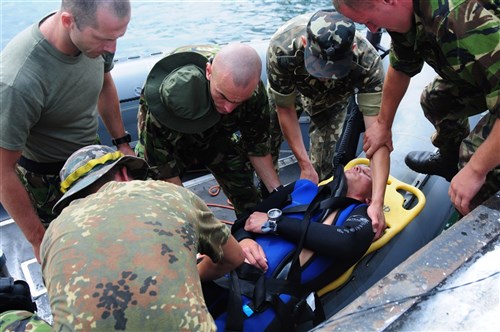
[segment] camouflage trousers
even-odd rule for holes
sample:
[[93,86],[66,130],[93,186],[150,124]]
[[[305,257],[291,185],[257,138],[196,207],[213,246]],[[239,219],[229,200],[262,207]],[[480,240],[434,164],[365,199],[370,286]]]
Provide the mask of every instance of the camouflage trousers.
[[20,310],[12,310],[0,313],[0,331],[14,331],[18,332],[25,331],[48,332],[52,330],[50,325],[45,321],[39,317],[34,313],[28,311]]
[[[470,133],[469,118],[467,117],[483,113],[488,110],[484,94],[471,92],[468,87],[460,87],[437,76],[433,82],[426,87],[421,96],[421,103],[425,116],[434,126],[436,130],[431,139],[433,144],[443,152],[459,153],[459,170],[464,167],[481,144],[488,137],[497,118],[489,112],[484,115]],[[500,190],[500,165],[488,173],[485,183],[471,203],[474,208]]]
[[[320,181],[331,176],[333,169],[333,158],[337,141],[338,141],[342,132],[344,121],[347,113],[348,103],[343,103],[337,104],[328,109],[312,114],[311,109],[311,100],[298,93],[296,101],[296,112],[298,119],[303,112],[309,115],[311,121],[309,127],[309,156],[313,166],[318,174]],[[271,151],[275,167],[277,168],[280,148],[284,138],[280,127],[278,118],[275,106],[271,100]]]
[[27,170],[20,165],[16,165],[16,171],[18,176],[28,193],[32,203],[37,213],[45,228],[47,228],[50,222],[58,216],[51,211],[56,202],[61,198],[62,194],[60,191],[60,180],[59,175],[51,175],[39,174]]

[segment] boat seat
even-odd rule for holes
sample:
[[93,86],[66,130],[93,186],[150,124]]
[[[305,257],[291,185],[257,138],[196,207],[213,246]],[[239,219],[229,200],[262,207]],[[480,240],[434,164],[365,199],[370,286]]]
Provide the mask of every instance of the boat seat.
[[[363,257],[382,247],[386,244],[412,221],[421,211],[425,204],[425,195],[417,188],[401,181],[389,175],[384,201],[384,213],[387,226],[383,234],[378,240],[373,242]],[[316,292],[320,297],[327,293],[336,289],[348,281],[357,263],[356,263],[341,276]],[[401,192],[407,192],[415,196],[418,201],[415,205],[408,209],[404,207],[405,198]],[[365,158],[357,158],[352,160],[345,166],[345,170],[349,169],[359,164],[369,165],[369,160]],[[332,181],[333,177],[323,181],[319,184],[320,186]]]

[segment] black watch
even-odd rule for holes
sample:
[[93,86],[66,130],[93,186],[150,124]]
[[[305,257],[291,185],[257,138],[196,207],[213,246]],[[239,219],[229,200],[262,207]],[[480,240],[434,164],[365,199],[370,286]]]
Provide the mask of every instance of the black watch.
[[275,208],[271,209],[267,212],[268,219],[261,227],[262,232],[265,233],[276,233],[277,229],[277,225],[278,221],[280,221],[282,215],[282,211],[280,209]]
[[131,135],[126,131],[125,133],[126,135],[122,137],[116,139],[112,139],[112,144],[118,147],[118,145],[126,143],[130,143],[131,141]]

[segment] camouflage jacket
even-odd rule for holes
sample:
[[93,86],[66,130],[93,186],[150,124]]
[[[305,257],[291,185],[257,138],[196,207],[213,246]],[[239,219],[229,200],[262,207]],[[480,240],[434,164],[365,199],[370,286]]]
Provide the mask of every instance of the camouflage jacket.
[[204,253],[217,263],[222,257],[222,247],[230,235],[229,229],[217,219],[203,201],[190,191],[182,187],[161,181],[144,181],[116,182],[106,183],[97,193],[72,202],[51,225],[46,233],[41,246],[42,269],[54,318],[54,330],[81,329],[85,330],[178,331],[202,331],[215,330],[214,322],[207,309],[203,297],[197,267],[197,253]]
[[[269,103],[266,90],[261,80],[251,98],[240,105],[232,112],[226,115],[221,115],[221,120],[214,126],[203,132],[194,134],[187,134],[178,132],[165,127],[148,111],[147,100],[141,94],[138,118],[139,136],[139,141],[136,151],[141,155],[147,156],[148,163],[161,169],[163,165],[169,164],[169,169],[176,169],[177,158],[175,151],[181,151],[187,149],[202,151],[217,145],[220,139],[227,141],[227,138],[234,138],[238,143],[238,147],[244,154],[252,156],[263,156],[270,153],[270,126]],[[220,48],[216,45],[185,46],[177,49],[171,53],[190,51],[197,52],[209,58],[215,55]],[[179,174],[168,174],[170,178]],[[224,150],[224,145],[219,147]]]
[[414,0],[414,9],[415,25],[410,32],[403,34],[391,32],[392,42],[390,57],[391,65],[397,70],[413,76],[420,72],[425,61],[443,78],[463,87],[479,93],[484,93],[489,110],[499,118],[500,110],[499,104],[500,96],[500,3],[496,0]]
[[[267,72],[270,93],[272,93],[277,105],[284,106],[294,105],[296,95],[300,93],[311,100],[312,106],[311,113],[315,114],[340,103],[346,103],[349,97],[357,93],[359,99],[364,94],[380,94],[383,86],[384,72],[380,57],[375,48],[357,31],[354,40],[356,46],[353,51],[352,72],[346,77],[339,80],[319,80],[307,72],[304,62],[304,48],[301,37],[306,35],[306,26],[312,14],[305,14],[293,18],[278,29],[271,39],[267,54]],[[378,114],[380,102],[369,105],[360,105],[361,111],[367,115]]]

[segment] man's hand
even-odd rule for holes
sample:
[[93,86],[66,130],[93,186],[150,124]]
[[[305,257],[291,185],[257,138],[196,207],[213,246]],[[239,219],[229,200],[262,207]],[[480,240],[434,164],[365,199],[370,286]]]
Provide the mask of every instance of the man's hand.
[[253,212],[248,218],[245,223],[244,229],[249,232],[260,234],[263,234],[262,227],[262,226],[267,220],[267,214],[262,212]]
[[268,267],[266,256],[262,248],[255,240],[247,238],[240,241],[239,243],[244,253],[245,257],[245,262],[258,268],[264,271],[267,271]]
[[451,182],[448,193],[451,201],[459,212],[463,215],[468,214],[471,210],[470,204],[472,199],[478,192],[485,182],[487,176],[476,173],[469,163],[455,175]]
[[366,154],[367,158],[371,159],[374,153],[381,147],[385,145],[389,149],[389,153],[393,151],[392,135],[391,129],[383,126],[380,122],[376,121],[367,128],[363,140],[363,149]]
[[135,152],[134,151],[130,146],[130,145],[126,143],[127,144],[120,144],[118,148],[119,151],[126,155],[135,156],[136,156]]
[[302,179],[308,179],[313,182],[313,183],[318,184],[319,180],[319,177],[316,171],[310,162],[306,165],[300,165],[301,170],[300,177]]
[[372,220],[372,224],[373,230],[375,234],[374,239],[373,241],[378,240],[384,233],[384,231],[386,227],[385,217],[383,211],[383,209],[374,205],[370,205],[367,210],[368,215],[371,220]]

